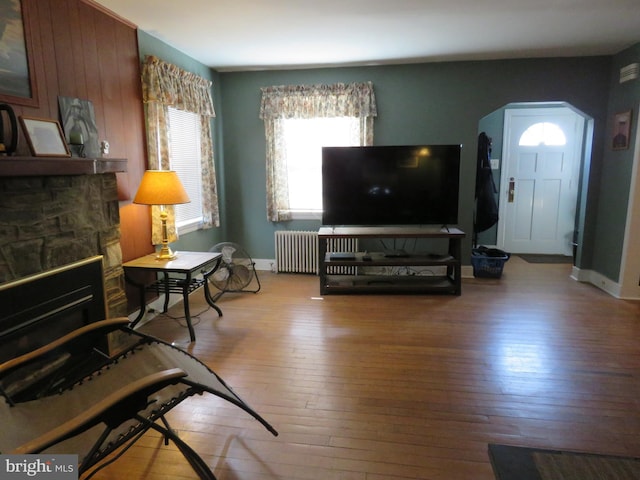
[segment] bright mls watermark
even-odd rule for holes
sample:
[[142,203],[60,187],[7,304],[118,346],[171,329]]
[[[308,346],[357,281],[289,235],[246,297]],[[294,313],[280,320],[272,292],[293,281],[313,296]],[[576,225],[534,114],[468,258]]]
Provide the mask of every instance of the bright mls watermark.
[[0,455],[0,480],[44,479],[53,480],[78,480],[78,455],[72,455],[66,454],[58,455],[36,454],[30,454],[28,455]]

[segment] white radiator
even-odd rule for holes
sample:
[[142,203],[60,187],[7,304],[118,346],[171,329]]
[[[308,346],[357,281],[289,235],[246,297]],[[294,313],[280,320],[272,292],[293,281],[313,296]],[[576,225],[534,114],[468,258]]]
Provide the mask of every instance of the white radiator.
[[[287,273],[319,273],[318,254],[318,233],[314,231],[275,231],[275,240],[276,272]],[[340,239],[327,239],[327,251],[346,252],[358,252],[358,240],[351,238],[342,238]],[[355,267],[334,267],[329,268],[328,273],[355,274]]]

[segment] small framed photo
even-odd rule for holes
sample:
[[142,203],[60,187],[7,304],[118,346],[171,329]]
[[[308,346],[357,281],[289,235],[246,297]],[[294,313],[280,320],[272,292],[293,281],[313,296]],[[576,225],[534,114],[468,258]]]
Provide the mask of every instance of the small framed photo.
[[613,150],[629,149],[629,139],[631,122],[632,110],[626,111],[615,114],[614,119],[612,145]]
[[20,116],[20,121],[33,156],[64,157],[70,157],[71,155],[64,138],[60,124],[54,120],[30,117]]

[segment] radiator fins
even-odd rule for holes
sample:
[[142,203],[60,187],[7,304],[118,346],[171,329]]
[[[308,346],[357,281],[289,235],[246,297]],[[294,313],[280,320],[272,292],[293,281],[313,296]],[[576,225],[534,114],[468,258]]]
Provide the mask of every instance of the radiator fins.
[[[319,250],[318,239],[318,233],[314,231],[275,231],[275,245],[276,273],[304,273],[319,274],[319,261],[318,254]],[[327,251],[346,252],[358,252],[358,240],[351,238],[340,238],[327,240]],[[328,274],[355,274],[355,267],[344,266],[329,267]]]

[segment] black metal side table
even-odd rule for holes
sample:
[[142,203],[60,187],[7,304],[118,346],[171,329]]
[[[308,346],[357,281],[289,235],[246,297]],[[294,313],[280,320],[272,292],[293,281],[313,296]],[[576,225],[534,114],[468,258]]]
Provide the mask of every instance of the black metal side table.
[[[186,322],[188,327],[191,341],[195,341],[195,334],[190,316],[189,295],[201,287],[204,287],[205,298],[208,304],[217,311],[219,316],[222,316],[222,311],[215,303],[210,291],[208,279],[219,267],[222,257],[222,253],[180,251],[175,259],[170,260],[158,259],[154,253],[124,263],[123,267],[126,281],[139,288],[140,312],[130,325],[132,329],[143,317],[146,312],[146,304],[145,293],[150,291],[165,295],[163,313],[167,313],[170,294],[175,293],[182,294]],[[153,272],[161,274],[157,280],[150,284],[141,283],[132,278],[133,272]],[[202,277],[195,277],[201,272]]]

